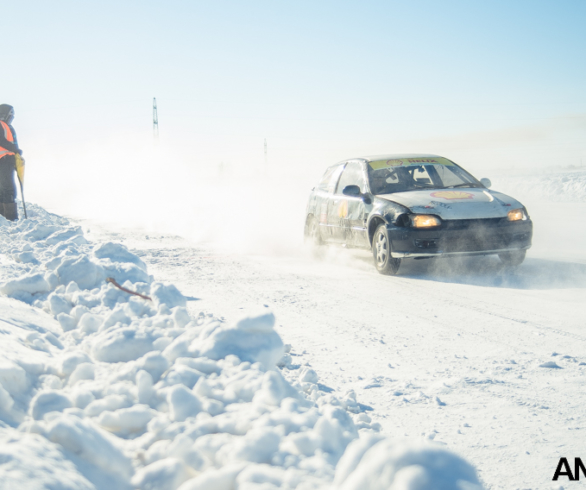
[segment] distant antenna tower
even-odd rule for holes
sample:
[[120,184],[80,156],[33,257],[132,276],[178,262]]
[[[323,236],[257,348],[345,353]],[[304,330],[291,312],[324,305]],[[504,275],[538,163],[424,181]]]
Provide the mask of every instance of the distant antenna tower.
[[268,167],[268,158],[267,145],[267,141],[265,137],[264,142],[264,158],[265,168]]
[[153,130],[154,140],[158,140],[159,136],[158,115],[156,98],[153,98]]

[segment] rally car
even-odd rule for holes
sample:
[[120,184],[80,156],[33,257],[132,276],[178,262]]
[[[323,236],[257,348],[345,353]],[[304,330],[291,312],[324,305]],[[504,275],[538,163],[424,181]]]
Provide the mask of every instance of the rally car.
[[406,154],[356,158],[340,162],[328,168],[319,183],[312,191],[307,205],[305,231],[306,238],[315,244],[336,243],[372,251],[376,268],[380,273],[392,275],[397,273],[402,259],[411,258],[418,259],[447,256],[496,254],[506,266],[516,266],[522,263],[532,241],[532,222],[526,209],[520,202],[509,196],[489,189],[491,182],[487,179],[478,180],[450,159],[434,155]]

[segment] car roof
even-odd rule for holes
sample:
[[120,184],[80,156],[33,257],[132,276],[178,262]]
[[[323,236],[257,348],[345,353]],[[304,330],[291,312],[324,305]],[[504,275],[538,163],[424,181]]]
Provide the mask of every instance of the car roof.
[[445,158],[438,155],[432,154],[414,153],[410,154],[406,153],[400,153],[396,154],[386,154],[369,156],[357,157],[343,160],[337,163],[339,164],[358,160],[367,162],[383,160],[396,159],[421,158]]

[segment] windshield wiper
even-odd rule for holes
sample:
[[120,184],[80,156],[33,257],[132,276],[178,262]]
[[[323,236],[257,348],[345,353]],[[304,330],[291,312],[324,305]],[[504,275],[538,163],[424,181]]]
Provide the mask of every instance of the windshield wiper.
[[411,185],[415,186],[413,187],[426,188],[436,189],[441,188],[431,184],[426,184],[416,183]]
[[467,187],[479,187],[479,184],[475,183],[461,183],[463,184],[459,184],[447,186],[444,188],[450,188]]

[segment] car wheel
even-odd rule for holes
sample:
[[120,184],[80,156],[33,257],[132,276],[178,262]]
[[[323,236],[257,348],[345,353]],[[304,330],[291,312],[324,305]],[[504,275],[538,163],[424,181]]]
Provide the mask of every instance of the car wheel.
[[521,250],[517,251],[511,252],[506,252],[498,254],[499,258],[504,265],[510,267],[515,267],[520,265],[524,260],[526,256],[526,250]]
[[387,228],[385,224],[380,224],[376,230],[373,238],[373,242],[372,246],[374,262],[376,268],[381,274],[392,275],[397,274],[401,263],[401,259],[391,257],[391,244]]
[[324,244],[319,233],[318,223],[314,216],[309,215],[306,221],[305,234],[305,241],[311,245],[316,246],[320,246]]

